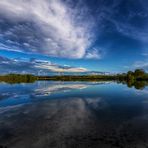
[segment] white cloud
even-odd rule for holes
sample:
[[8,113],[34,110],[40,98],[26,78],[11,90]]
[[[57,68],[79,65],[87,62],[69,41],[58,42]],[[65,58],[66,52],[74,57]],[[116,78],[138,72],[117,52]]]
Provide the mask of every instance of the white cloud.
[[136,68],[144,69],[144,70],[148,71],[148,61],[146,60],[144,61],[136,61],[133,66]]
[[53,72],[84,72],[88,71],[86,68],[78,67],[62,66],[56,64],[53,64],[47,61],[39,61],[41,62],[35,61],[35,63],[34,67],[38,68],[42,70],[49,70]]
[[24,73],[41,74],[46,74],[48,75],[52,73],[57,73],[61,72],[66,73],[70,72],[73,73],[81,72],[85,72],[89,71],[85,68],[79,67],[63,66],[56,64],[52,63],[49,61],[40,60],[32,59],[29,61],[14,59],[9,59],[2,57],[0,57],[0,68],[1,66],[0,72],[1,74],[10,73],[8,72],[15,73]]
[[86,53],[85,58],[90,59],[101,59],[103,55],[101,52],[101,50],[97,49],[92,49],[92,50]]
[[[24,22],[31,22],[34,26],[36,30],[32,30],[28,27],[22,26],[23,25],[18,25],[9,29],[9,35],[14,34],[16,37],[18,32],[23,33],[17,36],[26,36],[25,40],[27,39],[28,42],[25,41],[22,45],[28,49],[17,48],[13,50],[22,50],[26,52],[35,52],[53,56],[71,58],[82,58],[85,56],[87,48],[89,47],[92,42],[93,35],[90,30],[92,29],[93,25],[93,21],[90,22],[84,19],[84,13],[78,13],[79,9],[76,6],[73,10],[67,4],[59,0],[12,0],[0,0],[0,14],[11,22],[19,23]],[[31,48],[31,46],[35,41],[41,45],[35,48]],[[34,31],[38,32],[39,36],[34,35],[32,42],[31,40],[31,33],[34,34]],[[89,53],[88,57],[96,57],[93,52],[91,55]],[[81,9],[85,9],[87,14],[87,9],[84,5]],[[14,31],[17,30],[17,32]],[[27,37],[28,34],[28,39]]]

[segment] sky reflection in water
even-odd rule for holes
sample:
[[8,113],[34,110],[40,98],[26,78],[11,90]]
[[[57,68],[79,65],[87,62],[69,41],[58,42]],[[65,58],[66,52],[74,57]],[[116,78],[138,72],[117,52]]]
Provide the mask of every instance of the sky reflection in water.
[[49,82],[43,81],[41,82],[37,82],[30,84],[13,84],[13,85],[2,83],[0,85],[0,145],[15,148],[24,148],[29,147],[33,148],[37,147],[41,148],[52,147],[60,147],[64,148],[79,147],[108,147],[135,147],[139,148],[148,146],[148,127],[147,129],[148,121],[148,88],[146,87],[142,90],[137,90],[133,88],[129,88],[125,85],[111,82],[101,82],[97,83],[87,82]]

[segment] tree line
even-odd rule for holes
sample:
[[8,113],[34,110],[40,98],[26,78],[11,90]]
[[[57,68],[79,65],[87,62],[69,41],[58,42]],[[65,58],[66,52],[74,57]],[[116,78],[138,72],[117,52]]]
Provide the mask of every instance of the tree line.
[[9,74],[5,75],[1,75],[0,77],[0,81],[6,82],[9,83],[31,83],[36,81],[37,79],[37,77],[33,75],[29,74]]
[[2,81],[10,83],[29,83],[33,82],[37,80],[47,80],[64,81],[102,81],[100,80],[107,81],[116,81],[123,82],[127,83],[132,86],[133,85],[137,82],[146,81],[148,81],[148,73],[141,69],[137,69],[134,71],[129,71],[126,73],[119,74],[113,75],[70,75],[52,76],[37,76],[30,74],[9,74],[1,76],[0,77],[0,81]]

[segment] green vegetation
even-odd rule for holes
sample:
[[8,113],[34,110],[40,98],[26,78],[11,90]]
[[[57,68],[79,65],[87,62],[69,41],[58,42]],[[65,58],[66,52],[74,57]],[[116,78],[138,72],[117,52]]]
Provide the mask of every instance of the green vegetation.
[[40,80],[47,80],[62,81],[94,81],[107,80],[105,81],[110,80],[116,80],[115,77],[116,76],[102,75],[80,75],[76,76],[72,75],[64,75],[62,76],[41,76],[37,78]]
[[126,73],[114,75],[89,75],[75,76],[69,75],[63,76],[65,75],[61,76],[42,76],[38,77],[38,80],[45,80],[62,81],[97,81],[95,82],[100,81],[117,81],[119,83],[127,84],[128,87],[135,87],[137,89],[142,89],[146,86],[148,86],[148,73],[145,73],[144,70],[138,69],[137,68],[134,72],[130,71]]
[[133,86],[137,89],[141,89],[148,85],[148,73],[145,73],[144,70],[138,69],[137,68],[134,72],[130,71],[126,73],[114,75],[76,75],[78,76],[70,75],[52,76],[36,76],[28,74],[23,75],[19,74],[10,74],[2,76],[0,76],[0,81],[3,81],[9,83],[31,83],[37,80],[44,80],[61,81],[97,81],[116,81],[119,83],[127,84],[128,87],[133,87]]
[[37,80],[37,77],[33,75],[27,74],[22,74],[24,75],[20,74],[7,74],[9,75],[0,76],[0,80],[1,82],[4,81],[2,82],[13,83],[31,83]]
[[52,80],[59,81],[57,80],[66,81],[92,81],[107,80],[105,81],[112,80],[127,81],[133,81],[148,80],[148,74],[143,71],[143,70],[138,69],[136,70],[135,71],[135,72],[130,71],[127,73],[120,74],[114,75],[80,75],[76,76],[70,75],[54,76],[39,76],[38,79],[41,80]]
[[128,87],[133,87],[133,86],[137,89],[142,89],[146,86],[148,85],[148,74],[143,71],[145,70],[137,69],[133,72],[131,71],[130,70],[127,74],[127,83]]

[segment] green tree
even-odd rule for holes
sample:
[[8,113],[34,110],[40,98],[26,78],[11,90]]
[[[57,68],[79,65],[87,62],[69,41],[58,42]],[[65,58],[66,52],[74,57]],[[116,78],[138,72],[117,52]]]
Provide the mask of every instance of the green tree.
[[136,78],[140,78],[144,77],[145,73],[143,69],[136,69],[134,73],[134,75]]
[[134,73],[132,71],[128,71],[127,76],[127,82],[128,80],[130,84],[134,83],[135,79]]

